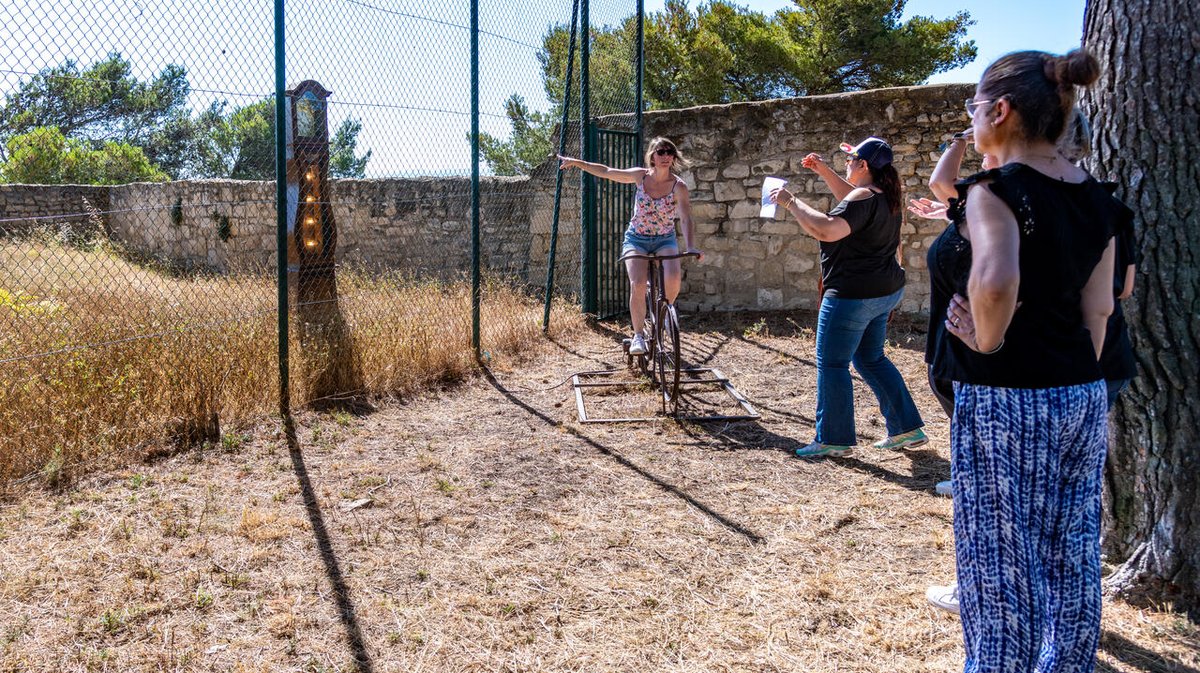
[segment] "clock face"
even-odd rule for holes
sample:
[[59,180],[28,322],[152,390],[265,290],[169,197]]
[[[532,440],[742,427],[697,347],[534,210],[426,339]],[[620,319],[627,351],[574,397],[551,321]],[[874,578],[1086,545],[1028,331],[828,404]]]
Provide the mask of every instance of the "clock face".
[[311,92],[306,92],[297,103],[297,135],[304,137],[315,137],[318,133],[317,128],[320,108],[323,103]]

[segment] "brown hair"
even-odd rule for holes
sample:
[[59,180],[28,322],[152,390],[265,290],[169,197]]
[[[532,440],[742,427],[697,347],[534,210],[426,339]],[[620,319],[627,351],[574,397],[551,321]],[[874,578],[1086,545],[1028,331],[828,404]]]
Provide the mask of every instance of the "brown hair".
[[652,156],[657,149],[665,147],[674,150],[676,158],[672,165],[672,169],[685,169],[691,165],[673,142],[667,138],[659,136],[654,138],[649,141],[644,157],[644,165],[647,169],[652,166]]
[[898,173],[891,163],[877,169],[868,165],[872,182],[875,186],[881,189],[889,208],[889,212],[893,215],[900,213],[901,199],[901,186]]
[[1061,56],[1039,51],[1024,51],[1011,53],[1001,57],[987,68],[978,87],[981,97],[993,101],[1006,97],[1013,109],[1020,113],[1021,129],[1027,139],[1057,142],[1063,131],[1075,102],[1075,86],[1087,86],[1099,77],[1099,63],[1088,51],[1077,49]]

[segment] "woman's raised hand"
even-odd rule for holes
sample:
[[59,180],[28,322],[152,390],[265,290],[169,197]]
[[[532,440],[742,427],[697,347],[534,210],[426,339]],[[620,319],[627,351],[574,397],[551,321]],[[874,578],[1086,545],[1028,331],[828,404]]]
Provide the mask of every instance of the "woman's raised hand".
[[947,205],[927,198],[920,198],[918,199],[910,199],[910,204],[907,209],[910,213],[926,219],[940,219],[944,220],[948,219]]
[[811,170],[816,170],[821,165],[825,164],[823,157],[818,153],[810,153],[802,159],[802,166]]
[[561,155],[556,155],[560,161],[560,165],[559,169],[562,170],[578,166],[580,162],[576,159]]

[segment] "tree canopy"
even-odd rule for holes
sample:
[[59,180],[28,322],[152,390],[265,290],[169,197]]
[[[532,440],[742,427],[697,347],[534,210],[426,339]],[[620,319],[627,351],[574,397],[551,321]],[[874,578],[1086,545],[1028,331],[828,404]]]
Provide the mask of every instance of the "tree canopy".
[[[794,6],[766,15],[723,0],[711,0],[692,10],[685,0],[667,0],[664,10],[646,15],[644,30],[645,40],[644,96],[648,109],[666,109],[919,84],[933,75],[962,66],[976,58],[976,46],[965,35],[973,22],[965,10],[945,19],[918,16],[902,21],[906,0],[793,0]],[[562,113],[569,42],[569,27],[556,25],[545,34],[540,55],[545,91],[553,109],[547,113],[531,113],[521,100],[518,108],[510,97],[507,112],[514,129],[509,141],[487,136],[482,142],[485,157],[499,174],[543,160],[549,151],[551,131]],[[616,27],[592,27],[590,87],[594,114],[632,111],[635,98],[635,16]],[[539,148],[540,156],[530,157],[531,148]]]
[[[272,179],[275,175],[274,128],[274,99],[270,97],[238,108],[218,100],[196,113],[187,106],[190,89],[185,68],[170,64],[149,81],[139,81],[127,59],[115,52],[83,69],[73,60],[40,71],[7,96],[0,113],[0,178],[8,182],[114,184],[123,182],[194,178]],[[372,152],[356,155],[357,139],[363,125],[356,119],[346,119],[331,133],[330,166],[333,177],[362,177]]]

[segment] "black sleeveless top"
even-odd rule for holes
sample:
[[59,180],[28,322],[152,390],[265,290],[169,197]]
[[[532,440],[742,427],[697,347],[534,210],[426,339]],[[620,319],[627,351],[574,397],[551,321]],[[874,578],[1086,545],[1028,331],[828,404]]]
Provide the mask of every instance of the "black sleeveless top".
[[[930,328],[925,357],[935,378],[1006,388],[1048,388],[1086,383],[1103,379],[1080,307],[1082,291],[1120,222],[1132,220],[1132,212],[1092,177],[1081,183],[1070,183],[1052,178],[1022,164],[1009,164],[1001,168],[978,173],[957,183],[958,198],[950,200],[950,224],[928,249],[927,258],[931,280]],[[967,284],[971,263],[971,245],[959,232],[959,225],[966,227],[965,210],[969,187],[981,183],[1012,210],[1018,225],[1020,282],[1018,296],[1019,305],[1005,335],[1003,348],[991,355],[975,353],[943,327],[952,294],[967,296]]]

